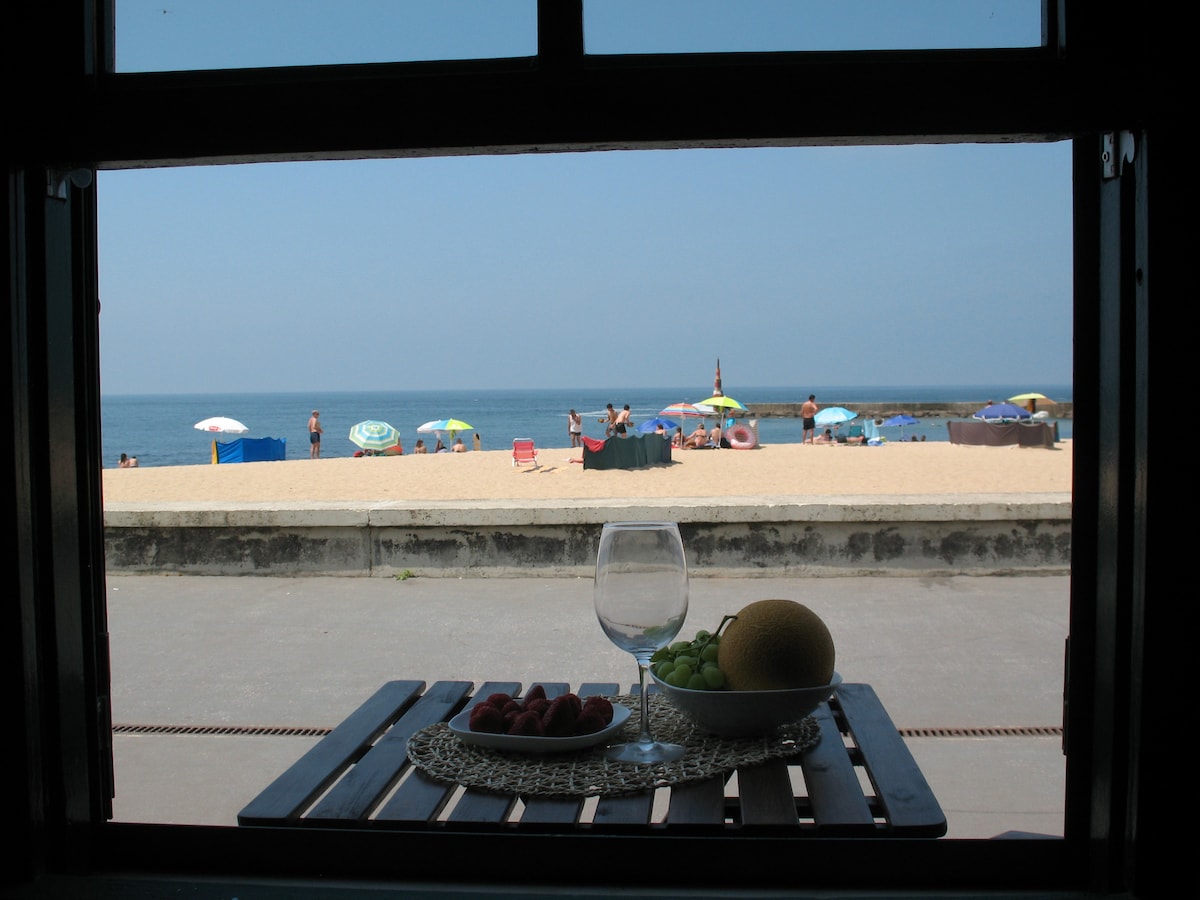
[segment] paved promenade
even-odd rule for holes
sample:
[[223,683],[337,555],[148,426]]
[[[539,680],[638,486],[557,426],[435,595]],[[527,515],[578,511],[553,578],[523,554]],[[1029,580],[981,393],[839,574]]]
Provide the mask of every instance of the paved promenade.
[[[240,808],[385,681],[400,678],[470,680],[635,681],[634,662],[606,641],[592,613],[590,577],[460,578],[249,577],[108,574],[116,780],[115,817],[118,821],[234,825]],[[778,596],[806,603],[826,620],[837,644],[837,669],[846,681],[868,682],[875,688],[923,769],[947,815],[950,837],[989,837],[1012,830],[1062,835],[1064,768],[1061,740],[1064,641],[1067,633],[1069,579],[1062,575],[983,577],[693,578],[685,636],[754,600]]]

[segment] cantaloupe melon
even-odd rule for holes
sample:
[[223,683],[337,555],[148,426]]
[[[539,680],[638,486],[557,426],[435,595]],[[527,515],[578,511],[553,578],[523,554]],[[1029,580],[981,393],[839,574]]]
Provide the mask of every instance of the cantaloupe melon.
[[809,608],[795,601],[784,599],[768,599],[749,603],[725,627],[719,643],[718,667],[724,672],[728,690],[779,690],[826,685],[832,680],[835,661],[835,647],[830,631],[822,619]]

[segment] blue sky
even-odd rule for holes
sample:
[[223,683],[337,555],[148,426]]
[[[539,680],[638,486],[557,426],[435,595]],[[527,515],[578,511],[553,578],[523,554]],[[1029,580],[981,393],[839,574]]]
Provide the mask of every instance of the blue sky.
[[[857,384],[1067,383],[1071,382],[1070,147],[1064,144],[659,151],[284,164],[103,172],[99,175],[102,390],[106,393],[542,387],[674,385],[706,381],[718,356],[726,378],[744,385]],[[318,25],[332,7],[379,14],[431,4],[290,3],[288,59],[253,49],[270,20],[260,19],[246,30],[162,24],[221,4],[126,3],[118,4],[118,69],[181,67],[335,61],[303,55],[341,42],[341,31]],[[753,21],[715,38],[716,13],[686,35],[666,32],[687,49],[752,49],[778,30]],[[460,2],[441,7],[469,22],[480,9],[517,11],[499,22],[522,24],[515,38],[494,27],[485,50],[469,43],[462,54],[519,52],[531,3]],[[442,38],[423,42],[449,57],[461,32],[443,22]],[[761,3],[747,7],[776,15],[822,5]],[[635,6],[608,0],[603,11],[634,16]],[[1009,38],[981,38],[1019,47],[1026,32],[1014,27]],[[595,36],[612,44],[622,35],[619,21]],[[281,3],[240,4],[266,16]],[[688,6],[730,13],[728,3]],[[928,2],[916,7],[955,8],[974,5]]]

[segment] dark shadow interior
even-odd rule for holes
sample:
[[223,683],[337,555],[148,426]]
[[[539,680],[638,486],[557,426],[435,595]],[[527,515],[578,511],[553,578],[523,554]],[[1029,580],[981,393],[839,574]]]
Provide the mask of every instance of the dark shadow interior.
[[[51,0],[6,7],[5,268],[12,424],[3,450],[10,479],[15,588],[2,610],[4,696],[18,723],[12,783],[26,788],[13,803],[3,871],[4,896],[366,896],[386,889],[399,896],[558,893],[619,887],[622,896],[751,896],[756,890],[827,896],[1153,896],[1185,876],[1164,828],[1186,770],[1173,771],[1176,791],[1167,795],[1165,760],[1146,751],[1145,740],[1178,730],[1161,720],[1173,661],[1165,637],[1185,624],[1178,589],[1152,607],[1148,426],[1165,393],[1151,391],[1150,347],[1182,334],[1179,267],[1185,187],[1178,158],[1179,14],[1156,5],[1045,0],[1042,47],[1029,49],[587,57],[583,52],[583,0],[539,0],[537,56],[525,58],[272,69],[113,74],[112,4],[101,0]],[[574,835],[435,831],[379,833],[313,828],[244,829],[139,825],[109,822],[112,787],[102,524],[94,170],[161,165],[649,148],[1063,140],[1074,143],[1074,506],[1071,622],[1065,694],[1066,818],[1062,840],[1020,835],[991,841],[795,840],[768,832],[731,838],[660,838],[644,827]],[[508,878],[480,861],[515,856],[538,861]],[[1162,293],[1151,341],[1151,283]],[[605,860],[609,884],[582,874]]]

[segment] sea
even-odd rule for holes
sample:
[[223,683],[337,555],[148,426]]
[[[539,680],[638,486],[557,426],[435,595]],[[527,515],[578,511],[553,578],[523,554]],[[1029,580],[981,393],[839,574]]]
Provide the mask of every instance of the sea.
[[[582,414],[584,435],[604,439],[605,405],[630,406],[634,424],[656,417],[663,408],[678,402],[698,403],[711,396],[713,391],[688,388],[599,389],[595,388],[514,389],[487,388],[475,390],[379,391],[292,393],[237,393],[102,395],[103,466],[116,467],[122,452],[137,458],[139,466],[172,466],[212,464],[212,441],[231,442],[241,437],[282,439],[287,460],[309,457],[307,422],[312,410],[320,409],[324,432],[322,458],[352,457],[360,449],[348,439],[352,426],[363,420],[384,420],[398,430],[406,454],[420,437],[432,448],[439,435],[417,432],[421,424],[453,417],[472,426],[460,435],[469,449],[477,433],[483,450],[511,449],[514,438],[530,438],[538,448],[568,448],[567,415],[571,408]],[[724,393],[745,405],[760,403],[799,403],[814,393],[820,406],[876,402],[890,404],[976,402],[981,406],[1032,390],[1056,400],[1073,401],[1071,385],[994,385],[890,386],[724,387]],[[757,420],[760,444],[799,443],[803,432],[800,418],[766,418]],[[915,425],[882,429],[888,439],[948,441],[947,419],[923,418]],[[249,429],[244,435],[207,433],[194,429],[197,422],[216,415],[236,419]],[[1059,420],[1059,438],[1071,438],[1071,419]],[[680,422],[688,434],[694,422]]]

